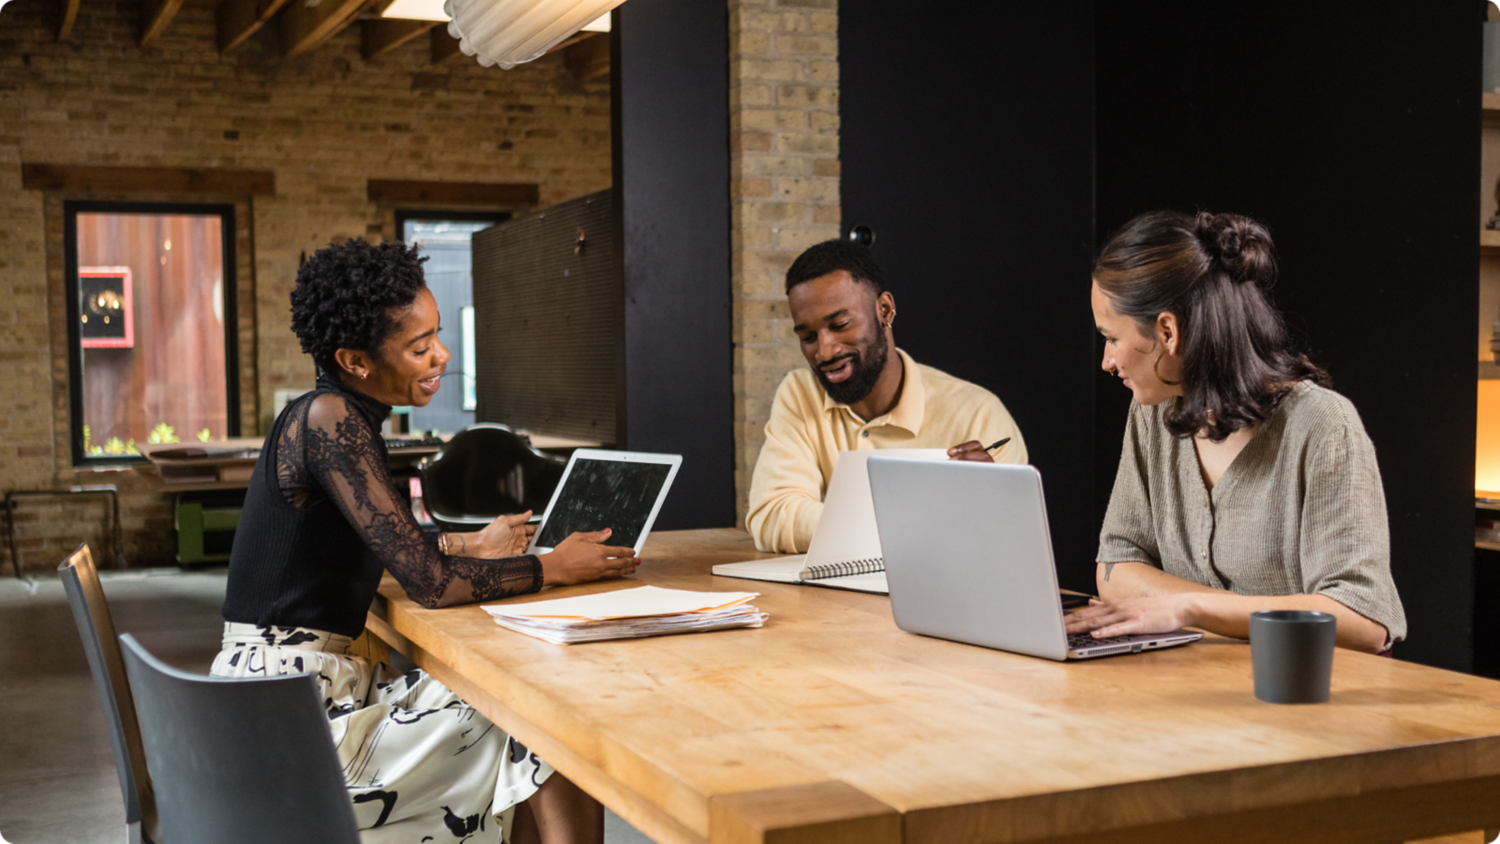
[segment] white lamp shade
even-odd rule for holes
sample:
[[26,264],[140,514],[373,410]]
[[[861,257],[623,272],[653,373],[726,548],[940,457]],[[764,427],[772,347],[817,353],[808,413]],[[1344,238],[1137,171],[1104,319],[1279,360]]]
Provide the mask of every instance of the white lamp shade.
[[443,8],[450,17],[448,32],[460,41],[460,49],[465,55],[473,56],[484,66],[498,65],[505,70],[538,58],[554,46],[621,4],[625,0],[447,0]]

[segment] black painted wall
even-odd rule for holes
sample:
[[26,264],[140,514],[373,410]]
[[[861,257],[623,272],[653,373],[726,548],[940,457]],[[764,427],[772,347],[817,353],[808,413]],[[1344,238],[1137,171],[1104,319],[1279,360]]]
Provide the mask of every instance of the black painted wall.
[[[1463,670],[1471,663],[1472,537],[1479,206],[1479,111],[1482,3],[1271,1],[1252,4],[1185,2],[1097,4],[1097,218],[1100,240],[1135,214],[1158,207],[1240,212],[1256,216],[1272,228],[1283,270],[1275,296],[1341,391],[1355,403],[1377,448],[1388,501],[1394,570],[1412,629],[1398,657]],[[1107,378],[1100,378],[1097,453],[1100,500],[1107,497],[1119,451],[1128,394]]]
[[1087,299],[1090,258],[1102,238],[1135,214],[1158,207],[1239,211],[1268,222],[1280,248],[1284,276],[1275,293],[1291,323],[1359,409],[1379,452],[1389,506],[1394,571],[1412,624],[1400,657],[1465,670],[1472,661],[1473,550],[1471,545],[1478,203],[1481,3],[1303,3],[1007,4],[1003,18],[984,26],[988,6],[871,0],[840,15],[844,224],[868,224],[900,307],[897,341],[919,360],[984,385],[1001,396],[1019,421],[1045,480],[1060,573],[1065,585],[1091,586],[1098,527],[1117,466],[1128,392],[1100,372]]
[[844,224],[868,224],[877,234],[873,249],[897,300],[896,341],[916,359],[995,391],[1015,417],[1044,479],[1055,550],[1063,585],[1092,589],[1098,535],[1094,515],[1092,323],[1088,300],[1093,244],[1093,18],[1089,5],[1035,1],[1005,5],[1003,14],[984,2],[921,4],[903,0],[869,0],[840,9],[842,199]]
[[616,242],[623,275],[623,338],[619,356],[619,441],[625,449],[683,454],[683,465],[655,525],[657,529],[727,527],[735,524],[731,314],[730,307],[727,8],[725,4],[690,0],[633,0],[615,10],[612,31],[613,140]]

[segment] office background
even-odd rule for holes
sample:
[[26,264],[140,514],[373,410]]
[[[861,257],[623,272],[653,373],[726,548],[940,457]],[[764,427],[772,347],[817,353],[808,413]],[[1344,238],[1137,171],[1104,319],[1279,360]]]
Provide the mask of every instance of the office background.
[[[271,31],[220,54],[212,5],[186,4],[153,45],[139,48],[135,7],[85,4],[69,37],[59,42],[54,7],[42,0],[14,0],[0,15],[0,289],[7,295],[0,346],[11,403],[0,409],[0,474],[14,490],[110,481],[121,486],[128,561],[146,567],[171,560],[167,500],[132,473],[77,469],[72,463],[62,315],[61,203],[65,198],[184,199],[183,193],[25,181],[22,165],[214,169],[274,174],[271,193],[235,189],[185,198],[243,203],[242,391],[255,424],[268,425],[275,390],[310,387],[313,371],[285,326],[286,298],[300,255],[339,237],[392,237],[399,200],[374,188],[382,180],[530,185],[533,193],[464,207],[525,213],[614,185],[620,206],[622,446],[680,451],[690,458],[662,527],[723,526],[738,520],[775,383],[801,360],[791,337],[778,277],[798,251],[855,223],[869,224],[902,309],[896,337],[916,358],[987,386],[1008,402],[1046,479],[1060,566],[1067,585],[1088,586],[1097,527],[1116,463],[1127,394],[1100,372],[1086,301],[1088,263],[1101,238],[1135,213],[1157,207],[1242,211],[1265,219],[1277,237],[1284,273],[1275,295],[1362,415],[1380,454],[1390,511],[1394,567],[1412,626],[1401,657],[1461,669],[1472,661],[1473,326],[1477,323],[1480,3],[1012,4],[998,15],[988,6],[900,2],[631,0],[616,16],[610,77],[591,76],[562,52],[508,73],[434,56],[423,39],[368,59],[356,26],[299,56],[284,58]],[[16,516],[23,568],[50,569],[78,540],[99,538],[104,520],[91,503],[39,506]]]

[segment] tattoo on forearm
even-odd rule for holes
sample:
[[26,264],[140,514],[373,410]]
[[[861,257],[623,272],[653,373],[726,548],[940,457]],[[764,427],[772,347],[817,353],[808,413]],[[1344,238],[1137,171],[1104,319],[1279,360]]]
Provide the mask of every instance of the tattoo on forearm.
[[1111,562],[1105,564],[1104,580],[1108,582],[1111,576],[1113,567],[1114,567],[1115,563]]

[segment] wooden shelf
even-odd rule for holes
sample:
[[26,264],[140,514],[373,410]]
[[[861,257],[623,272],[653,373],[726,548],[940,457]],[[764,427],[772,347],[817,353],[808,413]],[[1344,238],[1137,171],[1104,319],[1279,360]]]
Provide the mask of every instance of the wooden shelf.
[[1495,128],[1500,127],[1500,94],[1482,94],[1482,127],[1487,128]]
[[1481,227],[1479,239],[1480,250],[1482,255],[1500,255],[1500,231],[1490,229]]
[[[1475,506],[1478,511],[1500,511],[1500,493],[1484,491],[1476,491]],[[1494,551],[1500,551],[1500,541],[1489,538],[1481,537],[1479,527],[1476,523],[1475,548]],[[1486,531],[1486,537],[1490,533]]]

